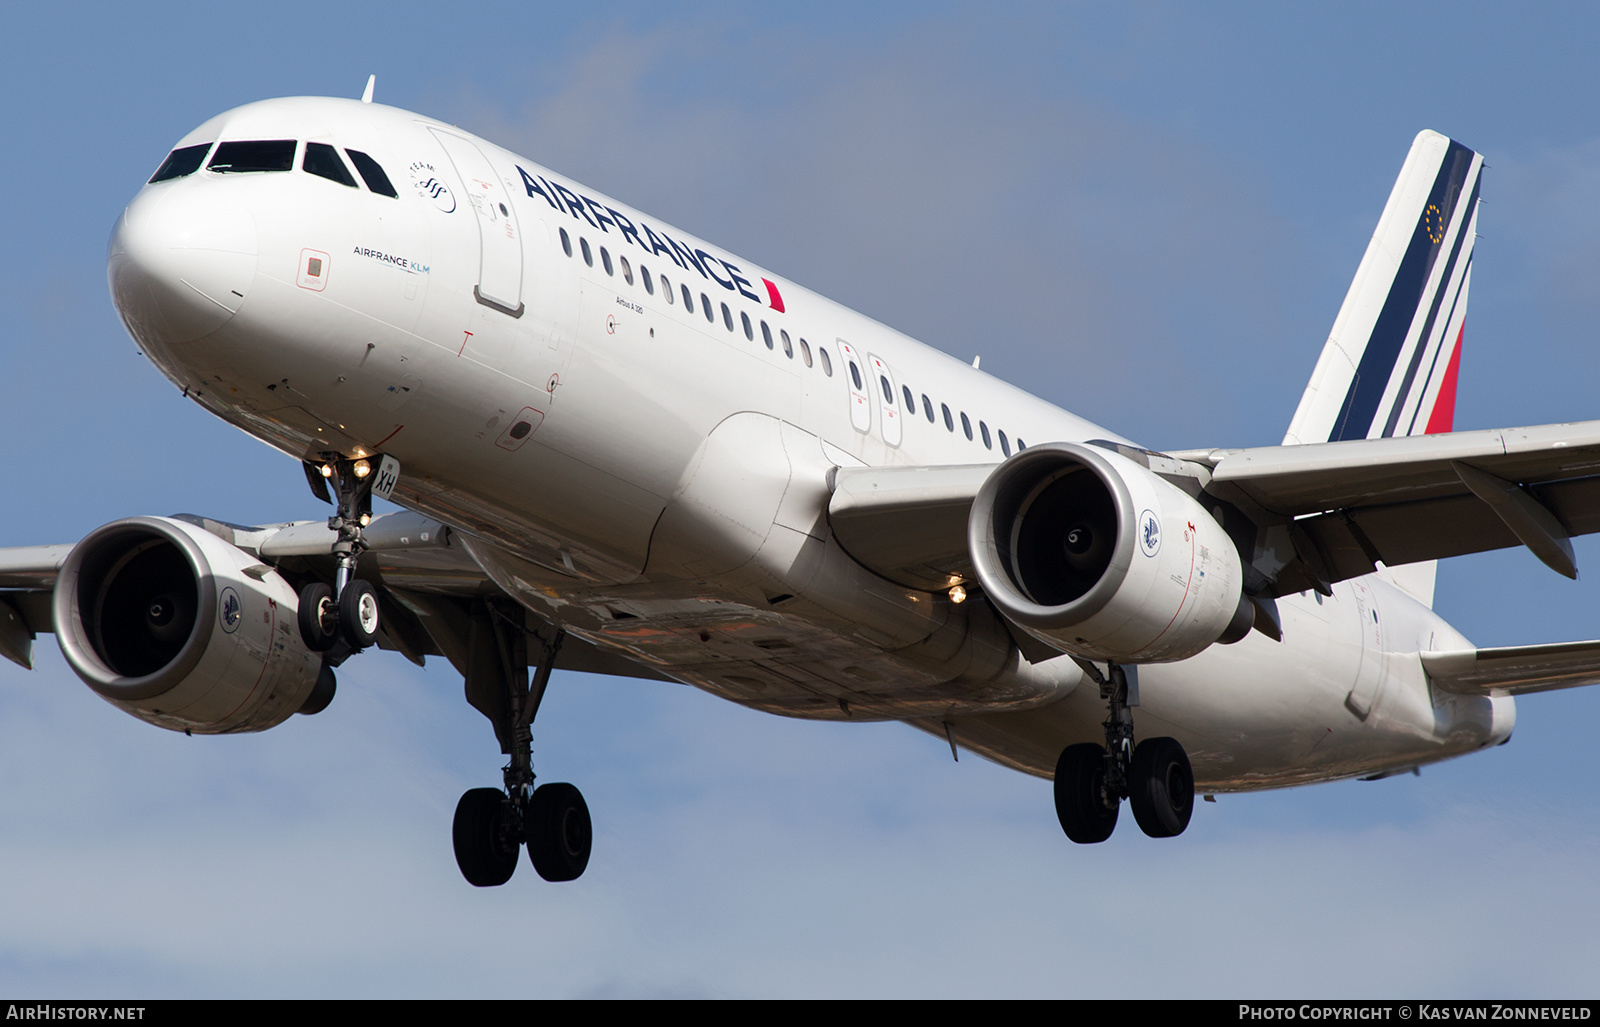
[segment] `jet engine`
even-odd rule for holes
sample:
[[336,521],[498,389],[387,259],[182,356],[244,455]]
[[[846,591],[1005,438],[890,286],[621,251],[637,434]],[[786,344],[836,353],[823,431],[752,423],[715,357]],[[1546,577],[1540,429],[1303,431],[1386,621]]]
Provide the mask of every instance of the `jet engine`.
[[138,517],[111,522],[88,535],[71,552],[60,569],[53,597],[53,618],[62,652],[72,669],[100,695],[123,710],[162,728],[203,733],[249,732],[274,727],[298,711],[315,712],[331,698],[332,673],[323,668],[320,656],[307,649],[297,628],[297,592],[271,567],[201,528],[170,518]]
[[1001,465],[978,491],[969,516],[968,543],[977,576],[991,602],[1018,626],[1060,651],[1087,658],[1126,663],[1178,661],[1194,655],[1218,641],[1233,642],[1247,634],[1254,619],[1254,605],[1243,595],[1241,564],[1235,546],[1219,524],[1191,496],[1139,464],[1115,452],[1070,442],[1029,447]]

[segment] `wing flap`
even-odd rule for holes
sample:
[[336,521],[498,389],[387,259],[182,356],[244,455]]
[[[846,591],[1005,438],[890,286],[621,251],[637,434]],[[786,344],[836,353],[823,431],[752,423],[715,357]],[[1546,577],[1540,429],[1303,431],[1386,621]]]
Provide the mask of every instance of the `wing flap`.
[[1476,695],[1513,695],[1600,684],[1600,639],[1569,643],[1422,653],[1421,660],[1430,680],[1436,688],[1453,693]]

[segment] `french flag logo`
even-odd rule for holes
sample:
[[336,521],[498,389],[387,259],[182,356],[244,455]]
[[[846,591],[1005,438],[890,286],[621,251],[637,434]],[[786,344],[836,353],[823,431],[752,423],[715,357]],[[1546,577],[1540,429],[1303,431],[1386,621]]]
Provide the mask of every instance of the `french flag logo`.
[[781,313],[785,311],[785,305],[778,288],[776,284],[769,279],[761,278],[768,294],[771,308]]

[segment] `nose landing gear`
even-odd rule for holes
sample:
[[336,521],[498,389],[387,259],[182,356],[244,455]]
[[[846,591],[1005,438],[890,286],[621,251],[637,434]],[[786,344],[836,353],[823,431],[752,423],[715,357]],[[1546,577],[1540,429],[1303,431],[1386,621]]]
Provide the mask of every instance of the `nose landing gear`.
[[1115,828],[1122,799],[1128,799],[1137,824],[1150,837],[1173,837],[1185,831],[1193,811],[1194,785],[1192,769],[1181,744],[1171,737],[1148,738],[1134,746],[1128,675],[1124,666],[1109,665],[1109,675],[1102,675],[1094,665],[1080,659],[1079,664],[1100,687],[1101,697],[1108,702],[1109,715],[1104,724],[1106,744],[1082,743],[1066,747],[1058,760],[1054,782],[1055,805],[1062,828],[1072,842],[1087,844],[1106,841]]
[[[323,653],[333,648],[341,638],[356,652],[374,645],[379,625],[379,606],[376,592],[370,583],[354,578],[355,567],[366,546],[362,531],[371,520],[371,506],[375,476],[368,459],[348,460],[337,456],[320,466],[320,474],[337,488],[336,512],[327,523],[337,536],[331,551],[337,562],[333,587],[321,582],[310,582],[300,591],[298,621],[302,638],[310,650]],[[322,498],[332,500],[325,484],[308,465],[315,492]]]

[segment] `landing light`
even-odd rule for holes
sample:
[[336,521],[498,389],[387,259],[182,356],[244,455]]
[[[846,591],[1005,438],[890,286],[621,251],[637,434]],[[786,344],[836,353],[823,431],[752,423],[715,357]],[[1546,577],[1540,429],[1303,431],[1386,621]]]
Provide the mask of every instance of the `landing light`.
[[365,527],[370,525],[372,518],[370,514],[363,513],[359,518],[361,526]]
[[331,465],[323,464],[320,468],[321,475],[325,478],[332,478],[334,471]]
[[358,479],[363,479],[369,475],[371,471],[371,466],[368,460],[362,459],[356,461],[353,466],[353,471]]
[[959,585],[950,588],[948,595],[950,600],[953,604],[959,604],[965,601],[967,594],[965,588]]

